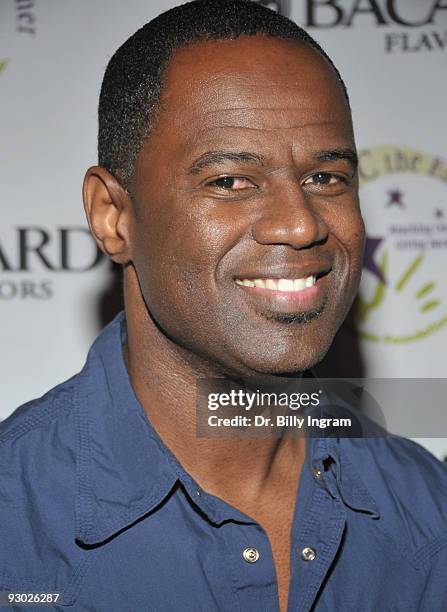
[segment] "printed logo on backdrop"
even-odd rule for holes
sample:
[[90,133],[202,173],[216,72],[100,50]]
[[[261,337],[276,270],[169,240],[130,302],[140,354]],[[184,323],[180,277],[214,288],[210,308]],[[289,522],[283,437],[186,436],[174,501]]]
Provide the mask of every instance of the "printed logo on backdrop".
[[[30,36],[34,36],[36,33],[36,25],[37,21],[35,7],[36,9],[36,0],[14,0],[14,7],[15,31],[21,35]],[[5,70],[10,62],[9,58],[0,58],[0,76]]]
[[445,271],[447,257],[447,161],[410,147],[380,146],[361,151],[359,168],[361,205],[367,231],[363,276],[360,288],[357,312],[357,326],[362,338],[373,342],[404,343],[416,341],[434,334],[447,324],[447,275]]
[[332,28],[353,28],[364,25],[372,25],[382,36],[384,51],[388,53],[400,52],[407,53],[439,51],[447,48],[447,0],[425,0],[418,2],[408,2],[408,0],[307,0],[304,4],[304,27],[325,29]]
[[29,226],[15,228],[6,233],[0,233],[0,301],[10,301],[20,299],[33,300],[31,299],[47,300],[53,297],[57,280],[61,274],[76,274],[89,272],[107,260],[94,241],[87,228],[74,226],[54,228]]
[[291,0],[254,0],[258,3],[284,16],[289,17],[290,15],[290,4]]
[[36,16],[35,8],[36,3],[35,0],[15,0],[15,9],[16,31],[22,34],[30,35],[34,36],[36,33]]

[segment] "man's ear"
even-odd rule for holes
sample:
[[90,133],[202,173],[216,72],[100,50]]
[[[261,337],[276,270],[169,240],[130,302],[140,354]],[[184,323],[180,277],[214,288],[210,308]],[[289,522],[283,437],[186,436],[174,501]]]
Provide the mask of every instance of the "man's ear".
[[131,238],[132,205],[129,195],[117,180],[105,169],[99,166],[91,166],[86,173],[83,185],[83,196],[84,206],[90,230],[100,249],[114,261],[120,264],[127,264],[132,259]]

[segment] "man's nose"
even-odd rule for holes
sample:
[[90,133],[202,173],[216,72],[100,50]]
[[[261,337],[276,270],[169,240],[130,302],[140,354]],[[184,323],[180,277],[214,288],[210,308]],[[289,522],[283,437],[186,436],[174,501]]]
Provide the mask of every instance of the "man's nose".
[[261,244],[287,244],[296,249],[306,248],[316,243],[325,241],[328,235],[328,227],[316,212],[317,197],[307,195],[298,183],[289,184],[275,191],[264,204],[257,219],[252,226],[253,238]]

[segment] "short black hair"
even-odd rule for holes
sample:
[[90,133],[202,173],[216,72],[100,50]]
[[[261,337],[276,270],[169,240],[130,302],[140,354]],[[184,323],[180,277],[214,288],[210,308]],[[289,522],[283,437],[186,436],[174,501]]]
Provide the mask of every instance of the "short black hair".
[[102,84],[99,103],[98,162],[120,181],[126,189],[132,176],[136,158],[149,132],[157,110],[164,84],[164,75],[172,54],[178,49],[192,43],[208,40],[234,39],[242,35],[254,35],[258,34],[285,39],[294,39],[309,45],[324,57],[333,68],[340,82],[349,105],[349,100],[345,85],[338,71],[331,60],[315,40],[303,29],[287,18],[251,0],[194,0],[164,12],[145,25],[134,34],[115,52],[107,66]]

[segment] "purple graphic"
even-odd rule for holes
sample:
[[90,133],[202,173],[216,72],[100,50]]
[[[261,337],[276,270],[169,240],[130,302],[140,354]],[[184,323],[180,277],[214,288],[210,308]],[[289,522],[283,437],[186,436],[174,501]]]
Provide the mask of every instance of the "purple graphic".
[[388,190],[389,201],[387,203],[387,207],[389,207],[393,205],[395,205],[401,208],[405,208],[405,204],[402,200],[402,198],[404,194],[398,189],[394,189],[392,190]]
[[384,240],[383,238],[372,238],[367,236],[366,239],[364,255],[363,262],[363,267],[371,272],[375,276],[383,283],[386,284],[386,281],[384,277],[382,272],[374,260],[374,256],[379,246]]

